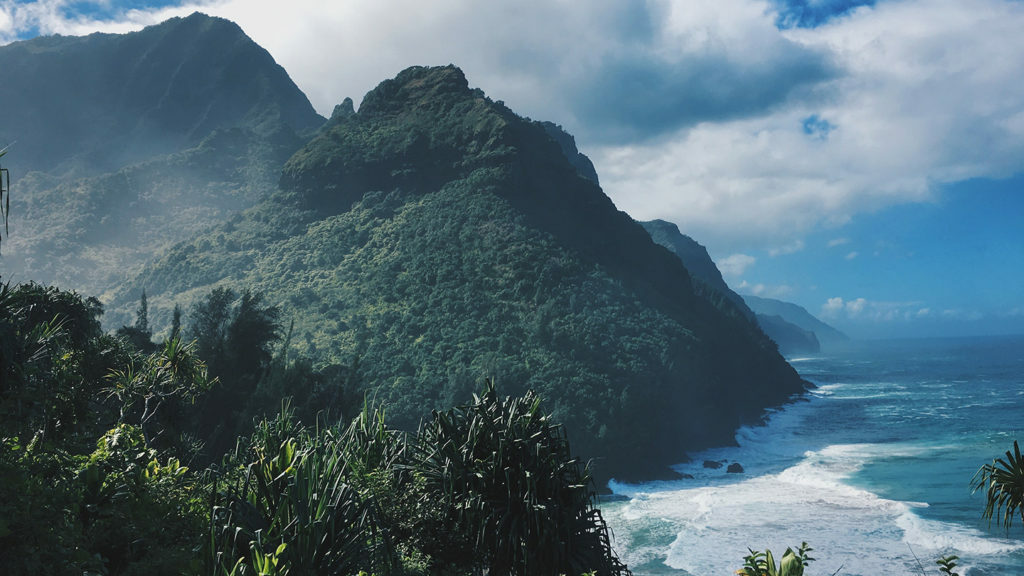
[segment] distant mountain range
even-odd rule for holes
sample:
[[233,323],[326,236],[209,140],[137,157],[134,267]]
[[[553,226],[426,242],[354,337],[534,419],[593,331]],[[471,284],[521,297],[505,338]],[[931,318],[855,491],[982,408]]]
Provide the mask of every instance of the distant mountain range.
[[289,344],[321,366],[339,362],[356,368],[360,390],[385,405],[391,422],[410,429],[431,410],[465,400],[491,375],[504,395],[535,389],[568,432],[577,453],[598,459],[601,474],[640,478],[661,472],[688,450],[732,441],[737,426],[758,421],[764,408],[784,402],[805,385],[751,318],[753,312],[737,297],[701,287],[678,257],[653,242],[645,229],[615,207],[601,189],[593,165],[560,127],[523,118],[470,85],[457,67],[409,68],[367,94],[358,109],[346,99],[325,123],[271,58],[229,22],[196,14],[128,35],[38,39],[0,48],[0,66],[18,71],[0,96],[0,105],[22,108],[25,117],[0,131],[0,138],[20,138],[21,176],[16,182],[11,247],[3,253],[4,279],[53,281],[87,292],[103,292],[109,326],[130,323],[142,289],[149,295],[150,323],[167,326],[173,305],[193,303],[217,286],[260,290],[294,324]]
[[791,303],[773,299],[759,297],[751,295],[744,295],[743,298],[751,308],[759,315],[774,317],[779,317],[803,330],[813,333],[823,346],[849,341],[849,337],[840,331],[818,319],[801,306]]
[[655,241],[675,253],[690,272],[694,280],[696,290],[713,299],[716,293],[734,305],[739,312],[756,321],[763,331],[778,345],[780,352],[787,354],[814,353],[821,351],[818,330],[824,334],[824,340],[832,342],[845,337],[835,329],[819,321],[798,306],[782,302],[740,295],[730,289],[704,246],[681,232],[675,224],[661,220],[641,223]]

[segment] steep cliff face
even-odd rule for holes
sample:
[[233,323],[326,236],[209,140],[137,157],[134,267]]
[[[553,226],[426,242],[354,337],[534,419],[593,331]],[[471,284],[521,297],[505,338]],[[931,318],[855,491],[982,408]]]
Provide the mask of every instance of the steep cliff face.
[[594,182],[595,184],[599,184],[599,178],[592,161],[578,150],[574,137],[565,131],[562,127],[551,122],[540,122],[540,125],[544,128],[548,135],[558,143],[568,161],[575,167],[580,175]]
[[601,475],[643,477],[683,458],[684,450],[731,441],[736,426],[758,419],[763,409],[803,390],[803,384],[765,336],[742,314],[729,313],[694,292],[689,274],[678,258],[653,242],[643,228],[615,206],[543,124],[524,119],[470,86],[461,71],[453,67],[408,69],[367,94],[359,108],[340,105],[322,132],[286,163],[276,195],[221,228],[175,248],[131,283],[114,304],[127,308],[141,287],[150,295],[151,318],[167,313],[174,302],[223,284],[259,288],[294,321],[296,346],[322,362],[358,360],[361,385],[371,397],[386,403],[391,420],[411,428],[430,409],[466,399],[486,376],[495,377],[503,394],[537,390],[582,455],[597,458]]
[[324,121],[279,65],[232,22],[195,13],[129,34],[95,34],[85,37],[44,37],[0,47],[0,68],[5,73],[0,88],[0,108],[9,112],[0,123],[0,143],[16,142],[4,162],[11,172],[13,188],[10,250],[4,249],[4,277],[53,283],[88,293],[103,293],[162,248],[193,235],[237,211],[252,206],[275,189],[282,165]]

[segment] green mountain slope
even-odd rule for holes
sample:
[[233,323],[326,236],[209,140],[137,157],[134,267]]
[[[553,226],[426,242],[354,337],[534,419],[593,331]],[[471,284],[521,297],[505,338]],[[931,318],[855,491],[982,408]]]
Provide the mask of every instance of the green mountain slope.
[[195,13],[126,35],[96,34],[85,37],[44,37],[0,47],[0,69],[4,69],[4,82],[0,84],[0,108],[11,111],[0,125],[0,142],[18,141],[5,158],[5,167],[11,169],[13,186],[10,250],[5,246],[2,262],[4,277],[17,280],[36,280],[98,294],[117,283],[163,247],[187,238],[241,209],[252,206],[275,189],[281,165],[324,122],[280,66],[233,23]]
[[322,362],[358,362],[361,386],[386,406],[392,421],[410,428],[431,409],[467,399],[483,377],[496,376],[503,394],[535,389],[568,430],[574,447],[587,457],[600,457],[599,470],[606,474],[644,476],[682,458],[683,450],[730,441],[737,425],[758,419],[764,407],[784,401],[804,385],[760,331],[742,315],[727,314],[692,290],[689,274],[674,255],[653,243],[643,228],[615,207],[594,181],[583,176],[542,124],[524,119],[469,87],[460,69],[410,68],[368,93],[357,112],[340,105],[324,130],[286,163],[278,193],[215,230],[175,247],[123,289],[113,303],[111,314],[128,314],[141,288],[149,293],[150,317],[160,323],[176,301],[186,304],[218,285],[256,288],[295,322],[293,343]]

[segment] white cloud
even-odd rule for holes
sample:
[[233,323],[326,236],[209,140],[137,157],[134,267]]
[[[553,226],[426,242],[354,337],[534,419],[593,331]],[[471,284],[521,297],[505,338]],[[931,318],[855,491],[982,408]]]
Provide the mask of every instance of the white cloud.
[[[818,29],[785,31],[782,35],[831,57],[844,73],[782,108],[756,118],[702,124],[665,143],[599,151],[597,166],[616,166],[603,181],[620,206],[645,218],[657,213],[679,223],[682,230],[724,249],[741,249],[759,240],[796,238],[816,227],[842,224],[855,214],[896,203],[928,200],[935,184],[975,177],[1002,176],[1024,170],[1024,82],[1024,34],[1024,3],[993,0],[911,0],[876,4]],[[825,139],[808,137],[801,123],[814,114],[833,126]]]
[[946,319],[962,320],[971,321],[975,321],[983,319],[986,316],[977,310],[969,310],[956,308],[958,309],[945,309],[941,311],[941,316]]
[[852,260],[858,257],[859,253],[856,251],[850,251],[845,257],[846,260]]
[[723,276],[730,277],[737,277],[742,276],[747,269],[756,263],[756,258],[752,256],[740,253],[736,253],[719,260],[716,264]]
[[786,285],[781,285],[773,286],[760,283],[752,284],[744,280],[735,289],[738,293],[745,294],[767,298],[781,299],[790,296],[793,292],[793,287]]
[[[861,297],[845,301],[842,297],[833,297],[828,299],[821,309],[821,316],[833,320],[863,323],[882,324],[897,322],[905,322],[934,317],[933,311],[929,307],[923,306],[921,302],[902,302],[869,300]],[[940,314],[946,318],[966,318],[970,315],[958,310],[945,310]]]
[[844,300],[840,297],[833,297],[828,299],[822,307],[821,313],[823,317],[833,318],[838,316],[844,308]]
[[[65,35],[85,35],[93,32],[122,33],[133,31],[176,15],[183,15],[195,10],[200,4],[195,2],[186,7],[149,10],[126,10],[119,13],[115,20],[98,20],[86,16],[76,15],[75,5],[83,2],[70,0],[37,0],[26,2],[6,0],[0,0],[0,44],[8,43],[18,38],[20,34],[33,29],[44,35],[60,34]],[[109,5],[109,0],[93,3]]]
[[777,246],[769,249],[769,256],[776,257],[782,255],[794,254],[801,251],[805,248],[805,244],[803,240],[797,239],[781,246]]
[[999,0],[903,0],[864,7],[815,29],[776,29],[774,4],[765,0],[595,0],[584,5],[568,1],[374,0],[294,0],[285,7],[271,0],[209,0],[152,12],[128,11],[114,23],[65,17],[66,0],[25,3],[0,0],[0,42],[33,24],[45,33],[80,34],[95,30],[124,31],[197,9],[236,21],[284,66],[322,114],[349,95],[356,101],[380,81],[413,64],[459,64],[472,82],[519,113],[564,124],[595,162],[604,187],[617,205],[638,219],[662,218],[679,223],[682,230],[723,252],[743,252],[766,246],[794,246],[809,230],[840,226],[857,214],[897,203],[928,201],[936,184],[978,177],[1004,176],[1024,170],[1024,9],[1024,3]]
[[847,238],[838,238],[831,240],[827,243],[827,247],[832,248],[848,244],[851,241]]
[[845,307],[846,312],[849,317],[857,317],[862,313],[867,305],[866,299],[862,298],[858,298],[854,300],[846,302]]

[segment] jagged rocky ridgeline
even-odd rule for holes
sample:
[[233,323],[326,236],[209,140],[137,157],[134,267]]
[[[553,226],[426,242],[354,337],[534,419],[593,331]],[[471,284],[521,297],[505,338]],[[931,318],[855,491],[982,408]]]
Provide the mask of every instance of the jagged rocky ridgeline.
[[126,308],[144,287],[152,307],[165,308],[220,284],[260,289],[295,322],[293,344],[321,363],[359,361],[359,383],[370,397],[387,404],[390,419],[411,428],[431,409],[466,399],[486,376],[495,377],[503,394],[537,390],[556,419],[564,423],[575,449],[586,458],[596,458],[601,476],[649,477],[682,458],[684,450],[731,441],[736,426],[757,420],[765,407],[783,402],[805,385],[751,320],[694,293],[689,274],[678,258],[653,242],[645,230],[609,201],[568,135],[553,125],[525,119],[471,87],[458,67],[409,68],[366,95],[357,111],[350,101],[339,106],[323,129],[285,164],[276,194],[220,227],[173,248],[121,290],[114,304]]

